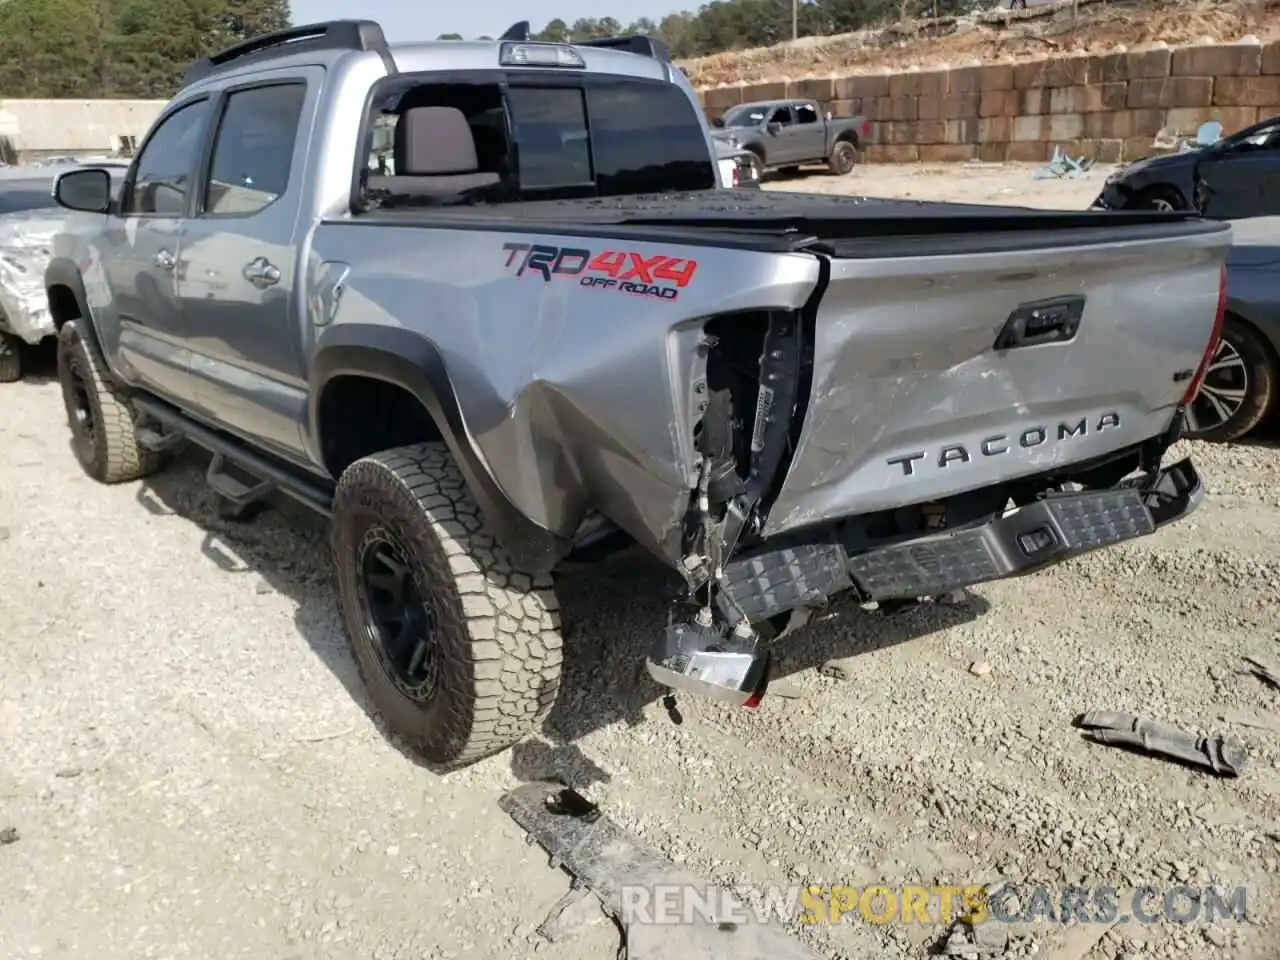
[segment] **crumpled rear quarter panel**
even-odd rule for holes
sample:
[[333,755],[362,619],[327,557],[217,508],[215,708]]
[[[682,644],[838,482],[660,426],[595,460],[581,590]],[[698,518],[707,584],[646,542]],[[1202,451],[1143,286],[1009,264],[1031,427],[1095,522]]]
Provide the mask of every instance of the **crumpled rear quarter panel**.
[[[680,524],[698,474],[691,427],[695,419],[692,383],[701,328],[707,318],[724,312],[802,307],[818,281],[819,263],[813,256],[531,233],[436,229],[336,222],[321,224],[313,246],[312,274],[334,261],[351,264],[335,323],[373,323],[408,328],[433,342],[442,356],[473,443],[509,499],[532,520],[562,536],[571,536],[589,509],[596,509],[650,549],[674,560],[679,556]],[[647,263],[664,256],[697,263],[685,287],[653,277],[654,284],[676,291],[673,299],[622,290],[618,281],[631,269],[632,255]],[[526,252],[520,245],[537,245],[566,253],[565,269],[611,252],[622,254],[627,267],[616,278],[597,268],[544,276],[536,267],[520,270]]]

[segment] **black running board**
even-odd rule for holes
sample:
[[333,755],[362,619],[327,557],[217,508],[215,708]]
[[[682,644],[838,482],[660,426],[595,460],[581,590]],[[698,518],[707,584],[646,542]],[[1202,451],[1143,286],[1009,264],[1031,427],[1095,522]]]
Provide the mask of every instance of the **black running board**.
[[[205,480],[217,494],[238,507],[243,507],[260,500],[277,490],[326,517],[332,514],[332,486],[317,478],[311,479],[251,449],[241,441],[204,426],[170,405],[149,397],[137,397],[132,404],[144,420],[135,431],[139,444],[150,451],[170,449],[179,438],[187,439],[214,454]],[[257,484],[245,485],[226,470],[228,463],[256,480]],[[148,421],[153,421],[163,430],[155,430]]]

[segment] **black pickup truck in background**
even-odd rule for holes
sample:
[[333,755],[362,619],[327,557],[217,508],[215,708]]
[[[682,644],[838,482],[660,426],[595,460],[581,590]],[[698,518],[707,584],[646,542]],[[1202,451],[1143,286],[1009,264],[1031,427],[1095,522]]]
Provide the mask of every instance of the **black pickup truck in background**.
[[870,123],[863,117],[834,117],[822,111],[817,101],[801,99],[746,103],[731,108],[713,122],[713,138],[748,151],[758,160],[757,175],[772,170],[794,173],[804,164],[825,163],[833,173],[844,175],[853,172],[858,153],[870,134]]

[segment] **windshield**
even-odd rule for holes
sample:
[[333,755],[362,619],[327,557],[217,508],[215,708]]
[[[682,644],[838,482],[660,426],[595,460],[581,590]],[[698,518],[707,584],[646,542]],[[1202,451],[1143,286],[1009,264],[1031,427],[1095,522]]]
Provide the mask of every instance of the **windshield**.
[[1265,149],[1270,150],[1280,147],[1280,123],[1272,124],[1252,132],[1245,136],[1232,137],[1225,145],[1230,149],[1238,151],[1246,151],[1254,149]]
[[727,127],[746,127],[757,126],[764,122],[767,112],[767,108],[758,106],[740,106],[727,111],[722,118],[722,126]]

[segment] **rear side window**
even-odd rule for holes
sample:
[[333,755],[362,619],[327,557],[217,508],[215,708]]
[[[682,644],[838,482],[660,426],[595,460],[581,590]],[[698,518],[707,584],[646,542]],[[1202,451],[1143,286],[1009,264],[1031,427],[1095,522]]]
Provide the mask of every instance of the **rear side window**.
[[291,82],[236,91],[229,95],[219,125],[210,166],[209,180],[204,186],[204,212],[215,215],[251,215],[270,205],[286,191],[289,183],[293,156],[306,90],[305,83]]

